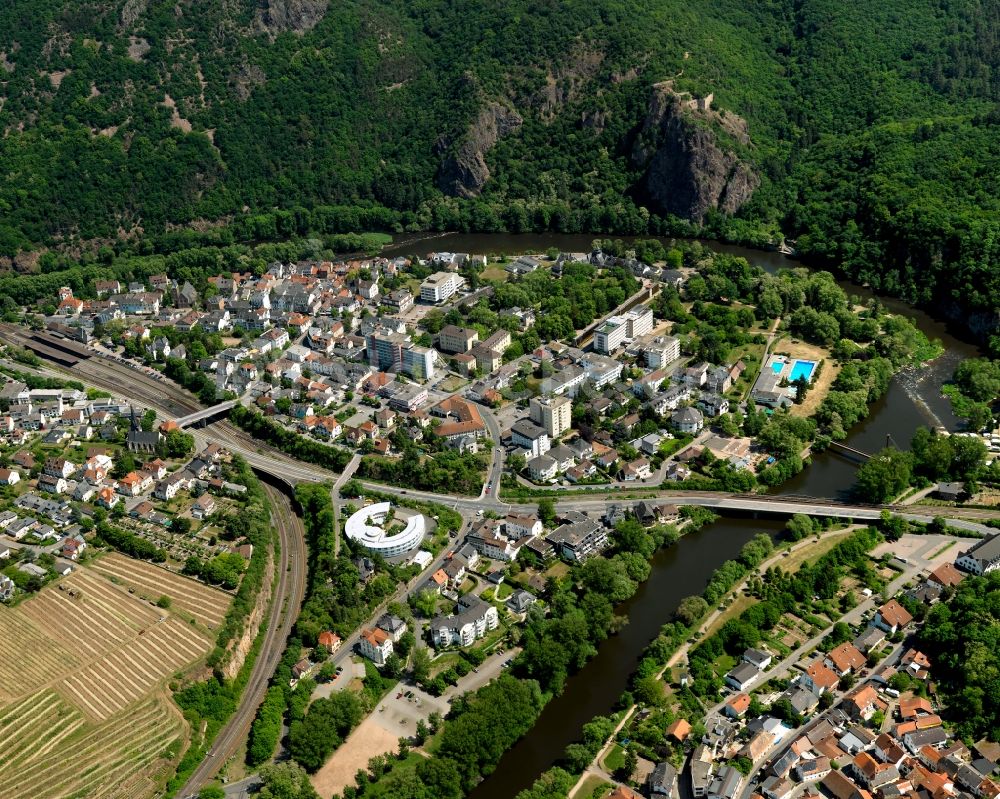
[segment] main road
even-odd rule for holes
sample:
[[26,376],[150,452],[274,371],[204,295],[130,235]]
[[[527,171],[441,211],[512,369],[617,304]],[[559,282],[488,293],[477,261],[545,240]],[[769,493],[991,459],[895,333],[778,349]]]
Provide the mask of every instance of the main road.
[[[822,498],[671,490],[636,485],[631,490],[646,498],[715,509],[771,514],[803,514],[815,516],[833,516],[876,521],[885,509],[910,521],[929,522],[936,516],[945,516],[952,527],[985,535],[996,531],[978,522],[995,516],[986,509],[938,507],[852,505]],[[55,365],[56,369],[95,386],[144,403],[168,417],[184,416],[202,407],[192,395],[167,379],[156,379],[146,372],[104,356],[97,356],[80,362],[70,371]],[[211,437],[243,457],[253,467],[291,485],[301,482],[332,482],[338,475],[321,468],[298,461],[252,437],[226,420],[211,424]],[[403,489],[387,485],[364,482],[366,486],[390,494],[403,495],[451,506],[457,510],[507,512],[512,505],[499,497],[502,456],[499,451],[500,429],[494,415],[487,410],[483,418],[496,444],[486,486],[479,497],[459,496]],[[596,509],[622,498],[631,489],[617,485],[604,494],[600,488],[576,491],[573,496],[554,496],[562,508],[578,510]],[[201,445],[208,442],[205,430],[195,430],[194,435]],[[0,327],[0,338],[11,340],[11,327]]]

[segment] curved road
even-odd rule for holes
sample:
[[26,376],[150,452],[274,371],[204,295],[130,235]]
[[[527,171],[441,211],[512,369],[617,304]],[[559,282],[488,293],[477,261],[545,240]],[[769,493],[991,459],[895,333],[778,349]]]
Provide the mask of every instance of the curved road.
[[272,517],[278,534],[280,550],[277,582],[266,623],[266,631],[261,648],[244,691],[239,708],[218,734],[206,756],[177,795],[183,797],[194,795],[216,774],[227,760],[237,752],[247,737],[258,708],[263,700],[269,681],[281,658],[286,640],[297,617],[305,590],[305,573],[306,551],[302,524],[285,494],[270,486],[266,486],[265,490],[272,504]]

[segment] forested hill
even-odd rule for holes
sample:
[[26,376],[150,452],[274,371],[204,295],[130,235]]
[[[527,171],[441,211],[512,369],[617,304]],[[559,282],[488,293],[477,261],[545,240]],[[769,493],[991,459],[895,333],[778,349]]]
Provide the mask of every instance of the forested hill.
[[156,235],[175,224],[198,227],[282,208],[291,212],[238,223],[243,236],[340,231],[353,228],[521,230],[533,229],[625,233],[706,233],[759,242],[789,235],[804,254],[842,263],[851,274],[887,290],[925,301],[934,292],[983,310],[994,306],[999,290],[1000,117],[999,4],[969,0],[761,0],[279,0],[0,0],[0,254],[81,241]]

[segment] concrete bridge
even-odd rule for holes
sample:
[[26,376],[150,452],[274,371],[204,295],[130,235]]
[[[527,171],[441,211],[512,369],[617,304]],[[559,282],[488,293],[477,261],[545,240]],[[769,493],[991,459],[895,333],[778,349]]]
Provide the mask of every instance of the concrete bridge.
[[182,429],[193,425],[197,425],[224,414],[237,405],[242,401],[238,398],[219,403],[211,407],[202,409],[175,420],[177,425]]

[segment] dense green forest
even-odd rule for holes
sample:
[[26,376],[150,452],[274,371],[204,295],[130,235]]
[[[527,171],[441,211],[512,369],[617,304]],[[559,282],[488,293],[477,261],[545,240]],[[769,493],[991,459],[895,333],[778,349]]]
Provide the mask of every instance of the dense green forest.
[[[117,248],[140,252],[150,239],[177,236],[179,225],[204,237],[262,239],[363,230],[528,230],[711,235],[759,243],[785,236],[797,238],[799,252],[890,293],[987,310],[998,293],[1000,139],[999,6],[970,0],[891,0],[873,5],[831,0],[718,1],[580,0],[535,2],[348,0],[331,9],[312,0],[176,4],[159,0],[6,0],[0,32],[0,256],[54,245],[75,252],[113,240]],[[651,87],[669,78],[677,90],[716,96],[718,141],[750,163],[760,185],[734,217],[711,211],[692,220],[672,218],[646,194],[635,151],[650,109]],[[470,145],[489,179],[468,193],[449,190],[448,165]],[[469,127],[486,109],[500,109],[499,138]],[[747,120],[748,142],[732,135],[731,114]]]
[[994,573],[986,577],[967,577],[951,597],[932,608],[919,635],[921,647],[932,660],[932,674],[939,694],[945,701],[947,717],[954,721],[957,733],[968,740],[975,740],[984,735],[994,741],[1000,733],[1000,675],[993,654],[996,650],[1000,628],[1000,575]]

